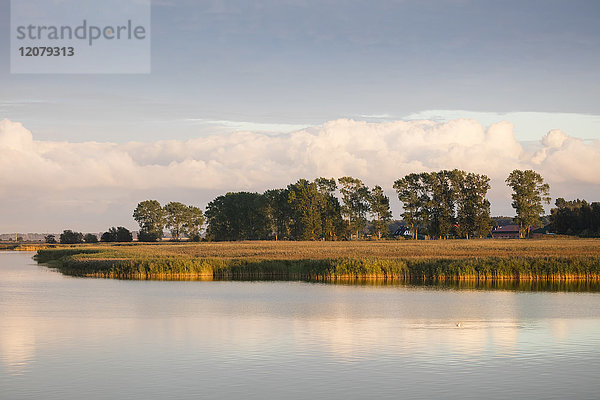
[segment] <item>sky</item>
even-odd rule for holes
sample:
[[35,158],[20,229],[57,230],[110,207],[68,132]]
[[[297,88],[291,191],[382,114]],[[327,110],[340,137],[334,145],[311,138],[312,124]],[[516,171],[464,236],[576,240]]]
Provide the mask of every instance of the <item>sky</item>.
[[493,182],[489,195],[493,215],[514,215],[504,180],[513,168],[535,168],[550,185],[552,197],[600,199],[600,103],[600,4],[596,1],[326,1],[191,1],[157,0],[152,2],[150,74],[10,74],[10,2],[0,0],[0,55],[0,98],[0,232],[57,232],[67,229],[96,232],[114,225],[137,227],[130,215],[138,202],[152,197],[162,202],[179,201],[203,207],[218,194],[240,190],[258,191],[286,185],[304,177],[356,175],[370,185],[380,184],[391,198],[395,217],[402,211],[392,189],[393,181],[409,173],[455,167],[489,175]]

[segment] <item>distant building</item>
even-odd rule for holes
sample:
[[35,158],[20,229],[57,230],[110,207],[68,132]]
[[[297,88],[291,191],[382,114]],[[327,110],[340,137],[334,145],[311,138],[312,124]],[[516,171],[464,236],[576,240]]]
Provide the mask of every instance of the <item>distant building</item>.
[[[396,238],[413,239],[414,235],[412,231],[406,226],[403,225],[393,232],[393,236]],[[417,235],[417,240],[425,240],[426,238],[423,234],[419,233]]]
[[393,236],[398,237],[400,236],[405,237],[413,237],[413,234],[407,226],[400,226],[393,234]]
[[492,232],[492,237],[500,239],[516,239],[520,238],[519,225],[506,225],[504,226],[499,226],[495,228]]

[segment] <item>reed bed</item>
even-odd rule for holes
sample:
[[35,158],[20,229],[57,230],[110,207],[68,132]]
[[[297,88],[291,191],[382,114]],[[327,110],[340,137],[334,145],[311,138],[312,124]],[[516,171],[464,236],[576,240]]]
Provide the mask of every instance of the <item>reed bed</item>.
[[49,246],[45,244],[17,243],[0,243],[0,250],[26,251],[36,251],[42,249],[48,248]]
[[600,281],[600,239],[561,239],[548,240],[474,240],[349,242],[269,242],[179,243],[59,246],[38,251],[36,257],[39,262],[46,262],[68,275],[134,279],[262,279],[286,279],[331,280],[358,279],[415,281],[500,280],[537,281],[571,280]]

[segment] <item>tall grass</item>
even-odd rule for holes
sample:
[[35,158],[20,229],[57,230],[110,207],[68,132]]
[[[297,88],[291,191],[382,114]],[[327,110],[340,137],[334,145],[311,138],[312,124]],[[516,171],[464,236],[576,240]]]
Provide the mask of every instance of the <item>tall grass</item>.
[[0,250],[4,250],[27,251],[36,251],[42,249],[49,247],[45,244],[29,243],[16,243],[0,243]]
[[580,280],[593,281],[600,280],[600,240],[564,240],[548,241],[447,241],[442,246],[435,242],[349,242],[344,243],[302,242],[302,246],[295,242],[256,242],[176,245],[78,246],[39,250],[35,258],[40,262],[46,262],[68,275],[138,279],[165,278],[262,279],[303,279],[318,280],[375,279],[412,281],[497,280]]

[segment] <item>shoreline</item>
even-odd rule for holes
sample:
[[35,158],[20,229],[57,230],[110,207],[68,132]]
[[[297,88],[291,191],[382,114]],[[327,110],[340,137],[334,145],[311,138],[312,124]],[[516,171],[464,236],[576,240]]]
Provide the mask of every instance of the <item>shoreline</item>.
[[[340,280],[371,280],[413,282],[493,281],[566,281],[600,282],[600,254],[572,255],[549,255],[533,256],[510,252],[495,256],[452,256],[444,253],[438,257],[406,256],[376,256],[355,251],[357,247],[350,244],[347,256],[332,257],[325,252],[318,252],[311,258],[294,258],[289,255],[261,255],[261,243],[254,243],[255,256],[247,255],[231,257],[224,251],[230,243],[217,248],[223,251],[222,256],[195,256],[193,252],[202,250],[203,244],[191,246],[172,245],[171,252],[156,253],[156,246],[87,246],[39,249],[34,259],[69,276],[121,279],[208,280],[236,279],[333,281]],[[285,249],[296,246],[281,245]]]

